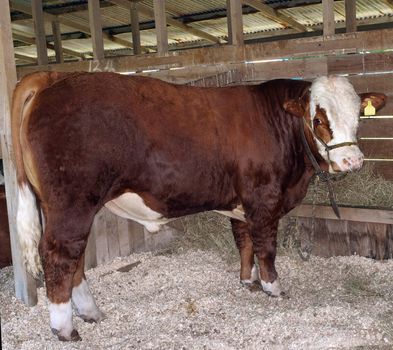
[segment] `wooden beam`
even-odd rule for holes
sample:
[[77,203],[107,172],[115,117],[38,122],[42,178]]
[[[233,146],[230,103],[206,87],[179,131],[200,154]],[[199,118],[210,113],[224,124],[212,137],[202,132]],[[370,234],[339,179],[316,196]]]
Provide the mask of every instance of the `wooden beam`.
[[31,4],[32,10],[32,14],[34,25],[35,36],[35,40],[37,51],[38,65],[46,65],[48,62],[47,50],[46,43],[46,39],[44,21],[42,2],[42,0],[32,0]]
[[294,19],[293,18],[283,14],[276,10],[265,4],[260,0],[243,0],[243,3],[248,5],[254,8],[259,11],[263,16],[268,18],[285,26],[289,26],[295,29],[300,32],[314,31],[310,28],[305,26]]
[[92,37],[93,54],[94,60],[100,60],[104,58],[104,49],[101,20],[100,5],[99,0],[88,0],[89,24]]
[[227,0],[227,12],[228,34],[229,44],[234,45],[243,45],[244,43],[243,29],[242,10],[242,4],[241,0]]
[[[45,21],[51,22],[57,20],[64,25],[75,29],[91,36],[91,32],[89,27],[69,19],[69,18],[62,16],[57,16],[44,12],[44,17]],[[104,32],[102,34],[105,40],[109,40],[118,44],[125,47],[132,47],[132,44],[128,41],[108,34]],[[23,4],[19,3],[14,0],[11,0],[10,3],[12,9],[21,12],[32,15],[31,9],[27,6]]]
[[16,211],[18,202],[15,166],[13,160],[11,129],[11,103],[12,95],[17,79],[14,58],[14,49],[12,39],[11,24],[9,2],[4,0],[0,14],[0,112],[0,135],[5,177],[5,185],[7,196],[7,205],[11,244],[16,297],[22,300],[28,305],[35,305],[37,302],[37,294],[35,281],[26,271],[24,265],[16,229]]
[[[111,66],[118,72],[123,72],[147,69],[166,69],[202,65],[211,66],[225,64],[241,63],[284,58],[305,58],[315,56],[331,55],[338,52],[343,56],[347,53],[354,54],[366,51],[390,49],[393,45],[393,29],[385,29],[366,32],[362,32],[338,34],[330,37],[316,36],[308,38],[303,38],[251,44],[235,47],[226,45],[217,47],[208,47],[182,51],[170,52],[165,56],[161,57],[155,54],[133,56],[115,57],[101,62],[104,67],[110,61]],[[48,65],[45,69],[60,71],[88,71],[90,64],[88,60],[60,65]],[[19,76],[44,69],[38,65],[37,67],[18,67]]]
[[[178,20],[174,19],[170,16],[166,15],[166,20],[167,24],[180,29],[193,35],[204,39],[214,43],[220,43],[220,39],[212,35],[198,29],[194,28],[189,25],[187,25]],[[149,18],[155,18],[154,11],[152,8],[142,3],[138,3],[138,10],[140,14]],[[131,2],[128,0],[109,0],[114,4],[122,8],[131,9]],[[161,0],[159,1],[165,1]]]
[[142,53],[141,44],[140,33],[139,22],[138,5],[136,2],[132,2],[131,5],[130,10],[130,14],[132,33],[132,37],[133,51],[134,55],[138,55]]
[[346,32],[356,32],[357,28],[356,13],[356,0],[345,0],[345,10],[346,28]]
[[52,21],[52,32],[54,39],[54,46],[56,58],[56,62],[59,63],[64,63],[61,36],[60,23],[57,21]]
[[[376,223],[387,224],[393,224],[393,210],[366,209],[364,208],[340,207],[341,220]],[[339,220],[334,213],[330,206],[322,205],[317,205],[315,209],[315,217],[318,218],[334,220]],[[287,216],[312,217],[313,215],[312,205],[306,204],[302,204],[291,211]]]
[[16,53],[14,54],[15,58],[26,61],[26,62],[34,64],[37,64],[37,59],[30,56],[25,55],[18,53]]
[[[12,35],[14,39],[27,44],[31,45],[35,45],[35,41],[34,38],[31,38],[23,35],[19,33],[14,32]],[[62,48],[63,52],[71,56],[80,57],[78,58],[86,59],[84,58],[89,57],[91,56],[76,51],[65,48]],[[48,49],[54,50],[55,52],[55,47],[53,44],[47,43],[46,45]]]
[[322,0],[323,10],[323,35],[326,36],[330,36],[335,34],[335,30],[334,11],[334,0]]
[[165,55],[168,51],[168,36],[166,20],[165,9],[165,0],[153,0],[154,8],[155,27],[157,40],[157,51],[159,55]]

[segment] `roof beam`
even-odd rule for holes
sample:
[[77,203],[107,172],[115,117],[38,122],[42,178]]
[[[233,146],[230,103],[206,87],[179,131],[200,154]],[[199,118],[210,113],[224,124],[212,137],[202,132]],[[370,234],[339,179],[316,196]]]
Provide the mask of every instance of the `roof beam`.
[[36,47],[37,51],[37,59],[39,65],[44,65],[48,64],[48,59],[46,43],[46,39],[44,22],[42,0],[32,0],[31,5],[32,14],[34,27]]
[[33,57],[18,53],[16,53],[14,54],[15,58],[28,62],[28,63],[37,64],[37,59],[36,59]]
[[[193,35],[204,39],[214,43],[220,43],[220,39],[201,30],[197,29],[185,24],[180,21],[175,19],[168,15],[166,15],[166,20],[167,24],[180,29]],[[150,18],[155,18],[154,14],[154,10],[150,7],[142,3],[138,3],[138,11],[143,15]],[[131,10],[131,2],[128,0],[109,0],[114,4],[118,6],[126,9]]]
[[[90,36],[92,35],[89,26],[85,26],[78,23],[65,17],[53,15],[46,12],[44,12],[44,20],[51,22],[57,20],[62,24],[67,26],[78,30]],[[104,32],[103,33],[104,39],[114,42],[122,46],[127,47],[132,47],[132,45],[129,41],[119,38],[113,36]],[[12,9],[21,12],[32,15],[31,7],[15,2],[15,0],[11,0],[10,3]]]
[[241,0],[227,0],[227,13],[228,33],[229,43],[232,45],[243,45],[244,43],[243,27],[242,14],[242,5]]
[[345,11],[346,31],[349,32],[356,32],[357,28],[356,15],[356,0],[345,0]]
[[333,35],[335,34],[335,30],[334,9],[334,0],[322,0],[323,12],[323,35],[326,36]]
[[89,23],[91,31],[92,36],[93,54],[95,60],[100,60],[104,58],[104,47],[102,31],[101,17],[99,0],[88,0]]
[[155,27],[157,42],[157,53],[160,55],[165,55],[168,51],[168,36],[166,20],[165,9],[165,0],[153,0],[154,8],[155,23]]
[[243,0],[243,3],[248,5],[260,11],[263,16],[268,18],[285,26],[289,26],[299,31],[299,32],[303,32],[312,31],[312,29],[303,25],[295,20],[291,17],[282,14],[276,10],[265,4],[260,0]]
[[[13,32],[13,39],[31,45],[35,45],[35,39],[30,37],[25,36],[25,35]],[[87,58],[88,55],[72,50],[63,47],[63,52],[71,56],[78,57],[83,59]],[[49,43],[45,43],[47,48],[55,51],[55,46]]]

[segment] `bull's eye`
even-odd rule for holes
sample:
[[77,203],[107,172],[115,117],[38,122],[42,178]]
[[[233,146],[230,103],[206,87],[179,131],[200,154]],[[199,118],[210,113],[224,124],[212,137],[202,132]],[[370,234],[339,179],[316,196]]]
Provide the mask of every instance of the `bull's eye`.
[[313,120],[314,128],[318,127],[317,126],[322,124],[322,123],[321,119],[317,118],[314,118]]

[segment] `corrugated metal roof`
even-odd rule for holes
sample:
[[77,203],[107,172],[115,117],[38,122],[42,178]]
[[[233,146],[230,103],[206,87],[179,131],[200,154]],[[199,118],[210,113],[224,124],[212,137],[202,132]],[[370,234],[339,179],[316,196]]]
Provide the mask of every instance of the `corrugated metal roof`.
[[[221,17],[225,14],[226,0],[166,0],[166,9],[168,14],[179,19],[183,16],[203,18],[213,13],[220,17],[190,22],[188,25],[222,39],[227,37],[227,17]],[[264,3],[278,9],[280,13],[291,17],[300,23],[307,26],[317,26],[322,24],[322,6],[321,1],[311,0],[268,0]],[[393,8],[384,0],[357,0],[357,18],[363,22],[392,22]],[[101,9],[101,17],[103,29],[124,28],[115,33],[129,30],[130,20],[130,12],[118,6],[110,6],[109,0],[105,0],[105,5]],[[266,18],[258,12],[254,13],[248,11],[243,16],[244,34],[271,32],[273,37],[275,30],[281,30],[285,28],[282,24]],[[198,42],[202,44],[204,40],[199,37],[169,25],[168,30],[169,44],[173,46]],[[141,31],[141,44],[153,48],[156,44],[156,37],[154,28],[153,19],[139,14],[140,23],[145,23],[146,29]],[[12,27],[15,33],[24,35],[31,38],[35,37],[32,19],[23,19],[12,22]],[[63,46],[72,50],[85,53],[92,51],[90,39],[73,39],[71,40],[63,40]],[[76,25],[89,27],[88,10],[81,10],[62,14],[61,17],[73,21]],[[87,0],[43,0],[44,6],[57,6],[74,5],[79,9],[86,8]],[[334,2],[336,23],[345,21],[345,4],[342,0]],[[35,57],[35,50],[34,46],[17,47],[17,53]],[[125,47],[110,41],[105,40],[105,50],[121,50]],[[61,24],[61,33],[71,33],[78,30]],[[118,37],[131,41],[131,32],[121,33]],[[47,36],[52,34],[51,23],[45,23],[45,29]],[[142,3],[153,8],[153,0],[143,0]],[[31,0],[13,0],[19,3],[29,5]]]

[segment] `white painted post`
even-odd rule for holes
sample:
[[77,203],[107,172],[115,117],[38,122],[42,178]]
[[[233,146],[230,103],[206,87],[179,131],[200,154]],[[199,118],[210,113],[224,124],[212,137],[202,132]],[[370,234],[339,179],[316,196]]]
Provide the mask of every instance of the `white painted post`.
[[11,243],[13,266],[16,297],[22,300],[28,305],[35,305],[37,302],[37,294],[35,281],[25,270],[16,231],[16,225],[17,193],[16,172],[12,156],[11,117],[11,107],[12,93],[17,80],[15,63],[14,58],[14,50],[12,38],[11,25],[9,2],[4,0],[0,14],[0,112],[1,144],[5,175],[5,185],[7,197],[7,205]]

